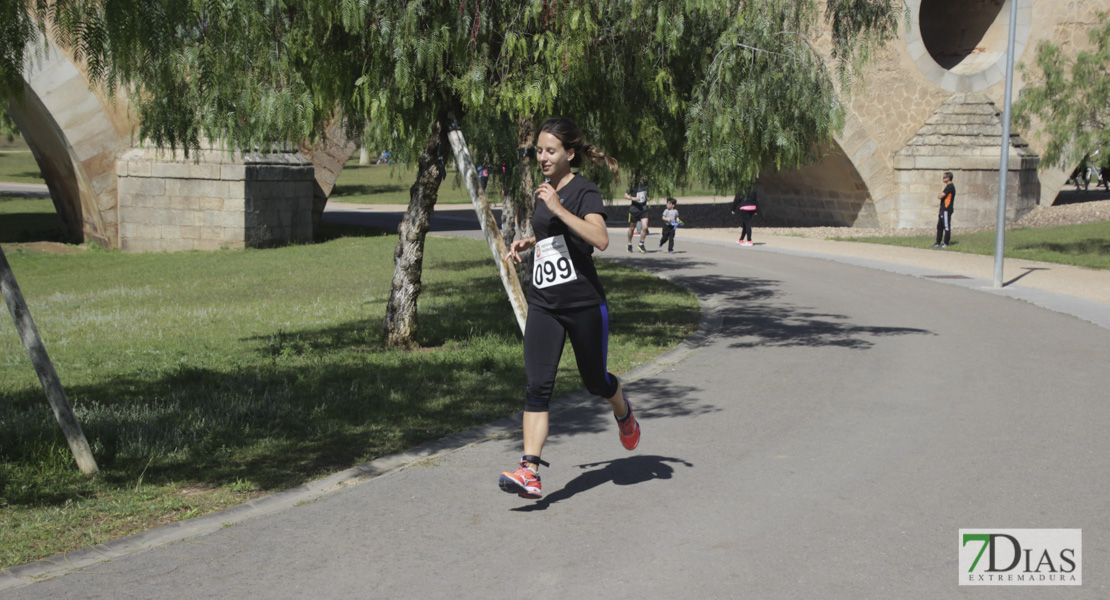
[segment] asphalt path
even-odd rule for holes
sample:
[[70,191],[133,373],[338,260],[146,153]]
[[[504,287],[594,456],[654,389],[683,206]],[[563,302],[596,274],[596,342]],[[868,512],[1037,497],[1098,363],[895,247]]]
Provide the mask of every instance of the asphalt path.
[[[545,497],[537,502],[502,493],[496,486],[498,472],[513,467],[519,452],[519,416],[444,442],[414,459],[363,466],[364,481],[354,474],[282,509],[219,513],[207,522],[227,525],[169,542],[171,529],[146,535],[130,552],[88,551],[15,570],[0,580],[0,598],[595,598],[1106,598],[1108,591],[1110,437],[1106,436],[1110,330],[1018,299],[933,280],[824,259],[680,238],[677,253],[626,254],[618,242],[603,257],[627,262],[695,290],[704,308],[700,331],[681,347],[628,375],[627,389],[641,420],[644,435],[637,451],[623,451],[603,402],[578,394],[558,400],[542,473]],[[957,586],[960,528],[1082,528],[1083,586],[975,588]]]

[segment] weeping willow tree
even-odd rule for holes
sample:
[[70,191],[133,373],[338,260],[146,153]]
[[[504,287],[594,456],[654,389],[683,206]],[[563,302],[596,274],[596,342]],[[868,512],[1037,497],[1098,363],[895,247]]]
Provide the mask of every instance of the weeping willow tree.
[[[737,189],[763,170],[796,168],[814,159],[814,148],[833,134],[843,118],[835,81],[848,82],[869,51],[893,35],[900,3],[890,0],[611,0],[607,1],[535,0],[0,0],[0,10],[14,37],[0,44],[0,85],[17,80],[24,44],[48,22],[55,37],[87,63],[90,75],[109,89],[123,88],[136,103],[142,137],[162,146],[198,149],[209,138],[233,148],[273,149],[319,139],[329,125],[341,119],[351,134],[418,166],[395,254],[395,275],[384,327],[390,345],[414,346],[424,240],[451,152],[448,130],[461,129],[478,159],[502,165],[526,224],[531,200],[531,166],[519,150],[530,144],[536,125],[550,115],[575,118],[592,141],[620,160],[625,173],[651,174],[655,188],[664,192],[695,178],[723,191]],[[615,175],[607,172],[586,173],[605,187]],[[827,57],[812,45],[824,36]]]
[[1046,142],[1041,157],[1041,167],[1054,166],[1068,168],[1080,162],[1088,153],[1101,148],[1104,153],[1110,151],[1110,19],[1106,13],[1099,13],[1097,20],[1098,24],[1087,32],[1093,46],[1070,57],[1057,45],[1044,41],[1038,46],[1033,65],[1022,65],[1022,72],[1032,80],[1022,91],[1014,108],[1015,123],[1024,128],[1029,128],[1034,117],[1040,120],[1042,129],[1038,136]]

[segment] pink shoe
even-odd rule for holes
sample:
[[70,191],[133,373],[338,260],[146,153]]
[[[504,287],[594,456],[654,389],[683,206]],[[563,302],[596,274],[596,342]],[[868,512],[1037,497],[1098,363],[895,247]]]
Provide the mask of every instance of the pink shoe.
[[630,404],[626,396],[624,399],[627,408],[626,419],[618,421],[620,440],[624,448],[628,450],[634,450],[638,445],[640,437],[640,427],[634,415]]
[[522,497],[532,499],[539,499],[542,495],[541,480],[539,475],[522,460],[518,469],[513,472],[503,472],[499,478],[499,488],[508,493],[515,493]]

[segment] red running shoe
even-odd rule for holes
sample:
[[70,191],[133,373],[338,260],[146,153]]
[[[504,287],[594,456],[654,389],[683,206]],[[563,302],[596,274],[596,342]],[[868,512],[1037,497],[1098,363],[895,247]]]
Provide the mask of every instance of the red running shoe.
[[624,448],[628,450],[633,450],[637,448],[640,437],[640,427],[634,415],[630,404],[626,396],[624,399],[627,409],[626,419],[617,421],[619,428],[620,440]]
[[513,472],[503,472],[499,478],[499,488],[508,493],[515,493],[522,497],[532,499],[539,499],[542,495],[540,476],[522,460],[518,469]]

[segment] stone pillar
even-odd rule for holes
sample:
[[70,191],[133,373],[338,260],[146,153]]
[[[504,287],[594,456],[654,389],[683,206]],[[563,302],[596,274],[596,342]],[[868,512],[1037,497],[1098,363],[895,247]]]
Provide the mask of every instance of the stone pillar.
[[[954,222],[958,227],[989,227],[996,224],[998,199],[1002,125],[998,108],[984,94],[954,94],[939,107],[912,139],[895,156],[895,189],[894,226],[901,228],[923,228],[935,226],[939,207],[937,196],[943,189],[941,178],[944,171],[952,172],[956,191]],[[1039,158],[1018,134],[1012,134],[1009,146],[1009,171],[1007,175],[1007,221],[1012,222],[1034,208],[1041,194],[1037,170]]]
[[312,219],[314,168],[307,158],[298,153],[258,154],[205,150],[186,159],[180,152],[172,155],[149,149],[138,149],[124,154],[116,164],[119,183],[120,248],[127,252],[198,250],[273,246],[297,242],[311,242],[313,234]]

